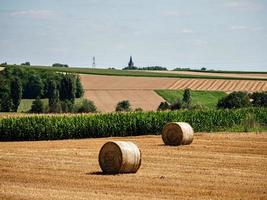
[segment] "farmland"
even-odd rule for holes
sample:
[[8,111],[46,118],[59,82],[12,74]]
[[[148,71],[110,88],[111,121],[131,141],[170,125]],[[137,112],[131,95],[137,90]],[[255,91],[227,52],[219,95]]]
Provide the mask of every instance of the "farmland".
[[[203,133],[196,134],[192,144],[188,146],[176,147],[168,147],[163,145],[160,136],[149,136],[74,140],[31,142],[8,142],[0,143],[1,158],[0,163],[1,182],[0,199],[102,199],[222,199],[267,199],[267,192],[267,167],[267,133],[256,134],[252,133],[222,133],[212,134]],[[125,140],[135,142],[142,151],[142,166],[136,174],[125,174],[108,176],[101,174],[97,159],[99,150],[104,143],[111,140]]]
[[68,68],[60,67],[38,66],[32,66],[28,67],[19,65],[15,65],[18,67],[22,67],[40,70],[45,70],[61,72],[65,72],[81,74],[99,75],[118,76],[142,77],[158,77],[181,78],[212,79],[236,80],[261,80],[266,81],[267,77],[265,76],[266,72],[261,72],[257,73],[257,75],[250,77],[252,76],[247,76],[247,73],[240,72],[235,74],[232,74],[232,76],[228,76],[226,72],[226,76],[224,76],[220,73],[216,74],[212,73],[203,74],[181,73],[175,71],[157,72],[152,71],[134,70],[130,70],[110,69],[98,68],[76,67],[72,67]]
[[129,99],[134,108],[139,107],[143,108],[143,110],[148,111],[155,110],[157,107],[164,99],[157,95],[153,90],[182,90],[188,88],[193,90],[216,91],[228,92],[237,91],[245,91],[249,92],[260,91],[267,91],[267,81],[245,80],[231,80],[209,79],[195,79],[181,78],[177,79],[175,78],[141,77],[112,76],[83,75],[81,75],[81,81],[85,90],[85,97],[93,100],[100,111],[107,112],[114,111],[117,102],[122,100]]
[[[226,93],[218,91],[191,91],[192,100],[192,104],[196,104],[204,106],[208,108],[216,108],[216,107],[218,100],[226,95]],[[162,97],[168,102],[170,103],[174,103],[177,99],[178,98],[182,99],[183,97],[183,91],[181,90],[156,90],[157,94],[158,94]]]

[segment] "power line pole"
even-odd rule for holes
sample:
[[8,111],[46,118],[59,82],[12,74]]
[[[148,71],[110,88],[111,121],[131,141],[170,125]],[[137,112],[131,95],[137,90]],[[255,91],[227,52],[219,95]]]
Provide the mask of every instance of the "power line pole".
[[95,68],[96,67],[95,56],[93,56],[93,60],[92,67]]

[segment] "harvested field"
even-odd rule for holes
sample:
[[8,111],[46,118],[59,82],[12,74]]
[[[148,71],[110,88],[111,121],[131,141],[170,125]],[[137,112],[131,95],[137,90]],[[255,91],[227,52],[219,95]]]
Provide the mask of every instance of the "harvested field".
[[208,72],[204,72],[186,71],[154,71],[156,70],[150,71],[148,69],[148,72],[168,73],[178,74],[189,75],[195,75],[212,76],[226,77],[237,78],[258,78],[267,79],[267,74],[265,73],[241,73],[243,72],[237,73],[224,73]]
[[112,138],[112,140],[127,140],[136,143],[142,151],[142,164],[137,174],[103,175],[98,164],[98,152],[104,143],[111,140],[111,138],[76,140],[32,142],[0,142],[0,199],[99,199],[267,199],[267,133],[256,134],[250,133],[196,134],[192,144],[188,146],[172,147],[164,146],[160,136],[150,136],[119,138]]
[[86,90],[85,94],[83,95],[88,99],[94,101],[96,106],[100,111],[109,112],[115,111],[115,108],[118,102],[124,100],[129,100],[131,104],[133,109],[140,107],[144,110],[147,111],[151,111],[156,110],[159,104],[165,100],[154,92],[153,90]]
[[180,89],[189,88],[193,90],[208,90],[229,92],[234,91],[246,91],[250,92],[257,91],[267,91],[267,81],[238,80],[230,80],[208,79],[191,79],[183,78],[185,79],[167,78],[159,78],[137,77],[129,77],[107,76],[83,75],[81,75],[81,80],[85,90],[144,90],[167,89]]
[[222,91],[226,92],[239,91],[246,91],[250,92],[259,91],[267,91],[267,81],[239,80],[206,79],[183,79],[171,78],[139,77],[104,76],[90,75],[81,75],[81,80],[85,90],[85,97],[94,101],[99,110],[107,112],[114,111],[116,105],[119,101],[129,99],[134,108],[140,107],[147,111],[150,110],[155,110],[160,103],[160,102],[165,101],[155,93],[154,90],[163,89],[169,89],[176,90],[188,88],[193,90]]

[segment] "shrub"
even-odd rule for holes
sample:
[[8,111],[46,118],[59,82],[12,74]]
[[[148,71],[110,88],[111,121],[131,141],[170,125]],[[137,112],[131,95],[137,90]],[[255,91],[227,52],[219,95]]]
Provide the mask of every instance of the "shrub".
[[138,112],[142,112],[144,110],[140,107],[137,108],[133,111]]
[[253,106],[262,107],[267,107],[267,92],[255,92],[250,96],[252,99],[252,104]]
[[161,102],[157,109],[159,111],[164,111],[170,109],[170,106],[168,102]]
[[62,112],[67,113],[73,112],[74,110],[74,103],[73,102],[69,100],[64,100],[66,101],[61,101],[61,108]]
[[80,108],[78,108],[78,112],[81,113],[85,113],[96,112],[97,110],[97,109],[93,101],[85,99],[82,101],[82,104]]
[[170,105],[170,109],[173,110],[178,110],[182,108],[183,104],[183,101],[182,103],[181,99],[178,98],[175,102]]
[[131,111],[131,106],[129,100],[124,100],[120,102],[119,102],[116,107],[116,112],[121,112],[126,111],[124,112]]
[[41,97],[37,97],[33,102],[31,108],[30,112],[31,111],[33,113],[43,113],[44,111],[44,105],[40,98]]
[[218,101],[217,106],[219,108],[230,108],[228,109],[238,108],[247,107],[251,105],[250,100],[250,99],[247,93],[243,92],[233,92],[228,95],[224,97]]

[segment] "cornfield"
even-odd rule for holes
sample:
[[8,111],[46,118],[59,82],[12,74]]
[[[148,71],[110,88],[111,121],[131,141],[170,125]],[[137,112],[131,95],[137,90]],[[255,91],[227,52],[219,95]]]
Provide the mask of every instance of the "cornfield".
[[243,124],[248,115],[253,115],[257,123],[262,125],[263,127],[267,127],[267,109],[259,108],[248,108],[250,109],[226,110],[192,110],[160,112],[139,112],[117,113],[87,115],[83,114],[79,115],[57,115],[53,116],[37,115],[22,117],[12,117],[0,119],[0,141],[29,140],[45,140],[68,139],[91,138],[117,136],[131,136],[151,134],[160,134],[163,127],[167,122],[178,121],[188,122],[193,128],[195,132],[200,132],[204,131],[208,132],[225,131],[233,130],[238,131]]

